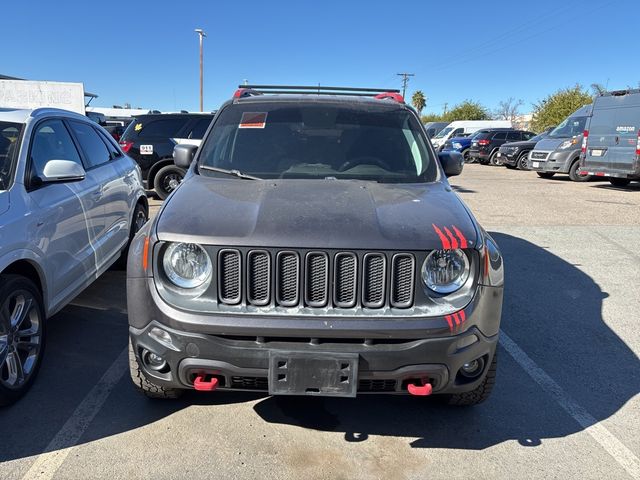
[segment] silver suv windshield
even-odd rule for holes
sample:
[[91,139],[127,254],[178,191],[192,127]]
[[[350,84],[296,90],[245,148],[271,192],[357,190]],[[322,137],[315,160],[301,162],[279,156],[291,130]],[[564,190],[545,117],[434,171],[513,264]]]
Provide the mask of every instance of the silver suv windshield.
[[579,117],[569,117],[567,118],[553,130],[549,133],[548,138],[569,138],[583,134],[586,122],[587,116],[581,116]]
[[230,104],[221,112],[203,146],[199,162],[200,175],[230,177],[230,171],[238,178],[255,177],[259,179],[352,179],[391,183],[417,183],[434,181],[437,176],[436,163],[429,149],[420,124],[414,115],[404,107],[391,108],[387,105],[297,102]]
[[23,124],[0,121],[0,190],[7,190],[11,185],[11,180],[15,167],[18,150],[18,143]]

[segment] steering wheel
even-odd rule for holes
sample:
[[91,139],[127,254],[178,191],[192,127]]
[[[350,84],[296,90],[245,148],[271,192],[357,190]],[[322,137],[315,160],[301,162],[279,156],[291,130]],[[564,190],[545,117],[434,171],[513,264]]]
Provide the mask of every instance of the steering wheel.
[[339,172],[343,172],[352,168],[358,165],[375,165],[380,167],[388,171],[392,171],[388,164],[376,157],[370,156],[361,156],[353,159],[349,160],[342,164],[338,170]]

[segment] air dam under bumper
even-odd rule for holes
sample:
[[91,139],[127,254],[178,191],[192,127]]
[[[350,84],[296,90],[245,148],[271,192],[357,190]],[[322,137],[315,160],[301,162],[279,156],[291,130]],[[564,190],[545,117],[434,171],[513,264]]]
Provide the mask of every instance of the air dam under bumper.
[[[473,390],[481,382],[495,352],[498,335],[486,337],[475,326],[458,335],[438,338],[401,340],[397,339],[313,339],[302,337],[273,337],[195,334],[174,330],[154,321],[141,330],[130,326],[132,345],[145,375],[157,384],[174,388],[192,388],[196,376],[216,377],[220,390],[269,391],[269,363],[272,356],[284,357],[301,354],[316,358],[329,358],[345,353],[357,357],[357,378],[353,379],[357,393],[376,393],[407,394],[407,384],[424,382],[432,384],[434,393],[456,393]],[[167,363],[167,368],[157,371],[145,368],[141,361],[141,354],[146,350],[161,356]],[[471,381],[458,373],[461,367],[478,358],[484,358],[484,371]],[[170,335],[172,348],[159,340],[151,331],[157,327]]]

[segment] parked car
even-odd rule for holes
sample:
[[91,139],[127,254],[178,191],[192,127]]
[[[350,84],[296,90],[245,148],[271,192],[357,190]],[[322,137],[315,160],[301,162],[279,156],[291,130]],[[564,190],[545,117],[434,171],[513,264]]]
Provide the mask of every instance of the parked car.
[[115,262],[124,255],[134,234],[147,220],[148,207],[137,164],[121,151],[117,144],[102,128],[85,116],[57,109],[18,110],[0,109],[0,312],[0,396],[0,405],[12,404],[32,386],[41,362],[45,344],[47,319],[62,308]]
[[179,184],[184,176],[185,170],[173,164],[173,150],[175,145],[181,143],[188,143],[199,144],[212,120],[214,114],[177,114],[153,114],[136,116],[133,122],[131,122],[120,139],[120,145],[124,151],[136,161],[142,170],[143,179],[148,189],[155,189],[156,194],[164,200]]
[[588,119],[582,146],[582,162],[581,169],[589,175],[594,175],[600,177],[607,177],[612,185],[622,187],[627,185],[633,180],[640,180],[640,89],[609,92],[595,97],[593,105],[592,116]]
[[311,94],[269,95],[269,90],[286,91],[286,87],[259,88],[243,87],[222,106],[200,148],[183,144],[175,148],[175,164],[189,169],[184,181],[165,203],[159,214],[136,238],[129,257],[127,277],[131,375],[137,388],[150,397],[176,397],[184,390],[255,390],[277,395],[355,396],[359,393],[441,394],[452,404],[471,405],[487,399],[495,381],[497,347],[503,291],[502,257],[495,243],[451,189],[446,177],[461,173],[464,163],[457,152],[436,155],[416,114],[395,91],[373,97],[315,95],[319,87],[308,87]]
[[528,140],[534,137],[536,134],[532,132],[521,130],[490,129],[474,137],[469,150],[469,157],[475,161],[485,165],[487,164],[498,165],[502,164],[498,154],[499,149],[504,143],[517,141]]
[[425,123],[425,129],[429,138],[432,138],[437,134],[450,123],[448,122],[427,122],[429,123]]
[[535,148],[537,142],[547,137],[550,132],[554,127],[550,127],[541,133],[527,140],[508,142],[502,145],[499,149],[497,155],[497,160],[508,168],[516,168],[522,170],[528,170],[528,160],[529,152]]
[[[479,130],[468,136],[462,136],[454,137],[446,141],[440,150],[441,152],[454,151],[461,153],[463,156],[465,163],[472,163],[476,160],[469,156],[469,150],[473,139],[480,135],[480,134],[489,132],[491,130],[485,129]],[[504,130],[513,130],[510,128],[506,128]],[[503,129],[493,129],[496,130],[501,130]]]
[[536,172],[539,177],[548,179],[559,173],[569,174],[571,181],[588,181],[592,177],[580,171],[580,156],[583,134],[587,120],[591,113],[591,104],[581,107],[562,122],[543,139],[537,143],[534,149],[530,152],[528,165],[530,169]]
[[461,134],[471,135],[481,129],[504,128],[512,128],[512,124],[511,121],[496,120],[474,120],[472,121],[455,121],[450,123],[436,135],[431,140],[433,145],[437,150],[441,150],[445,142],[451,138],[461,136]]
[[115,139],[113,140],[119,141],[124,133],[124,132],[126,128],[125,126],[117,125],[104,125],[104,129]]

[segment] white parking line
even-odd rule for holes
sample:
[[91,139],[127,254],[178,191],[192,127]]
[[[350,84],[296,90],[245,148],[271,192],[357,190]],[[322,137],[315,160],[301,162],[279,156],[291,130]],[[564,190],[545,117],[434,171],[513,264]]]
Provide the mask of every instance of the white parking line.
[[500,335],[500,344],[531,377],[540,386],[582,427],[597,442],[635,479],[640,479],[640,461],[636,455],[616,438],[607,428],[600,423],[584,408],[571,397],[543,370],[507,335],[501,330]]
[[81,402],[67,421],[41,454],[36,459],[28,471],[23,475],[23,480],[31,479],[45,480],[53,477],[102,407],[110,393],[128,368],[128,348],[125,348],[116,359],[98,382]]

